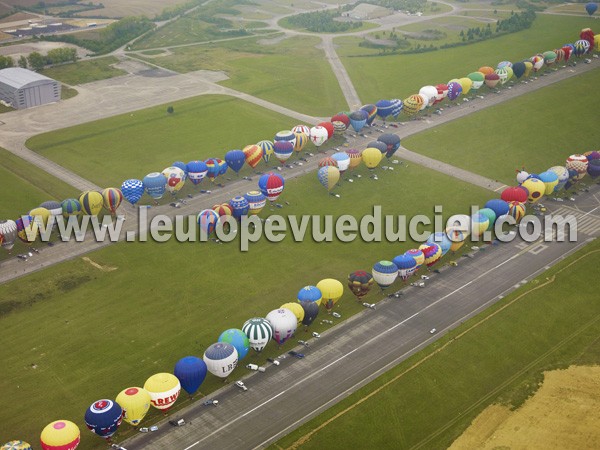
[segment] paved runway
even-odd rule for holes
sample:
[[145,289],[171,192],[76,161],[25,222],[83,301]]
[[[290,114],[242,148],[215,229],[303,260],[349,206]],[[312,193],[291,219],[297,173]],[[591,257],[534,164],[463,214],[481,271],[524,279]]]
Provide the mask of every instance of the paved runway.
[[[124,444],[128,450],[145,449],[245,449],[264,448],[438,338],[470,317],[475,315],[600,234],[600,188],[594,184],[589,193],[581,193],[575,202],[545,201],[548,211],[572,214],[583,223],[577,242],[544,242],[540,240],[529,243],[519,240],[509,243],[483,246],[468,257],[459,259],[459,267],[449,267],[437,274],[433,273],[425,288],[407,287],[400,298],[388,298],[379,303],[376,310],[367,310],[324,333],[320,339],[310,338],[310,348],[298,348],[307,356],[301,360],[289,357],[283,359],[279,367],[266,363],[266,373],[253,373],[243,380],[250,389],[244,393],[231,384],[210,395],[220,401],[219,407],[206,407],[200,402],[177,414],[192,423],[176,429],[163,422],[157,432],[135,436]],[[300,330],[295,338],[306,338]],[[428,332],[434,327],[438,330],[435,335]]]

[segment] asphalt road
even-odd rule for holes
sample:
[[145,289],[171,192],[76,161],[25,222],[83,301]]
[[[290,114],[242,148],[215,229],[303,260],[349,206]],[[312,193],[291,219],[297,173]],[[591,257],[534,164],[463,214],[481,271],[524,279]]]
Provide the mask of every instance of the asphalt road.
[[[252,373],[243,380],[250,389],[244,393],[231,384],[210,395],[220,400],[219,407],[205,407],[200,400],[176,416],[186,418],[187,425],[175,429],[161,422],[158,432],[138,435],[122,444],[129,450],[249,449],[264,448],[432,342],[516,289],[600,234],[600,186],[594,185],[589,193],[580,194],[575,202],[544,202],[550,212],[557,211],[563,214],[574,214],[582,225],[576,242],[525,242],[520,239],[510,243],[483,246],[458,262],[458,267],[447,267],[438,274],[432,273],[424,288],[407,287],[400,298],[386,298],[373,310],[368,309],[322,334],[320,339],[310,338],[310,334],[299,330],[295,338],[310,339],[310,348],[298,347],[307,356],[301,360],[287,356],[277,368],[255,356],[246,361],[265,365],[266,373]],[[437,333],[429,332],[436,327]]]

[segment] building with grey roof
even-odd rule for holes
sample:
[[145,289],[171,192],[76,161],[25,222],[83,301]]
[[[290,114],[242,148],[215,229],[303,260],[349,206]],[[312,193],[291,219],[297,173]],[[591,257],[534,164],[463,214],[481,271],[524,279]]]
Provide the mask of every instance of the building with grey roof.
[[0,70],[0,100],[4,101],[16,109],[22,109],[59,101],[61,97],[61,84],[52,79],[32,71],[21,68],[7,68]]

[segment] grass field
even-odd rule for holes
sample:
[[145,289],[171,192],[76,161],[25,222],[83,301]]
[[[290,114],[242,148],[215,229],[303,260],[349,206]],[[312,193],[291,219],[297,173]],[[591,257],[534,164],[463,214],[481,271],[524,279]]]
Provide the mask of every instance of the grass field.
[[[595,301],[597,286],[589,281],[588,270],[600,264],[600,241],[596,241],[507,297],[499,303],[459,327],[427,349],[413,356],[278,442],[273,448],[296,449],[301,442],[301,449],[340,448],[447,448],[488,404],[499,402],[517,407],[539,387],[543,371],[567,367],[572,364],[600,364],[600,349],[597,345],[600,334],[600,302]],[[330,423],[326,422],[338,414],[342,414]],[[346,434],[340,430],[353,430]],[[325,425],[312,434],[321,425]]]
[[84,12],[77,14],[83,17],[97,17],[97,16],[113,18],[120,18],[128,16],[144,16],[151,18],[161,13],[165,8],[174,6],[180,4],[185,3],[185,0],[130,0],[126,1],[120,0],[102,0],[102,2],[96,2],[104,4],[104,8]]
[[[337,50],[356,88],[361,99],[365,103],[374,102],[382,98],[405,98],[416,92],[424,85],[435,84],[457,77],[462,77],[485,64],[494,66],[501,60],[519,60],[576,40],[582,28],[595,26],[593,19],[574,17],[539,15],[532,27],[527,30],[478,43],[432,53],[404,55],[370,56],[362,57],[356,55],[376,55],[379,51],[357,47],[361,39],[350,37],[336,38]],[[387,71],[381,70],[374,76],[373,67],[386,67]],[[554,33],[547,33],[547,29],[552,29]]]
[[[515,184],[515,170],[525,166],[531,173],[539,173],[555,165],[563,165],[569,154],[597,150],[600,139],[600,132],[597,128],[594,114],[589,114],[600,102],[600,92],[589,87],[600,83],[600,68],[517,98],[511,101],[471,115],[457,122],[448,123],[403,140],[403,145],[409,149],[509,184]],[[548,132],[553,138],[541,138],[538,145],[537,135]],[[573,133],[577,133],[577,143],[573,142]],[[488,136],[484,141],[480,136]],[[571,100],[578,97],[578,101]]]
[[[173,103],[175,113],[171,115],[166,114],[166,105],[110,118],[33,137],[27,143],[28,147],[89,179],[100,186],[119,186],[127,178],[143,178],[147,173],[168,167],[173,161],[182,160],[186,162],[195,159],[206,159],[210,157],[223,157],[226,151],[270,138],[280,129],[285,129],[296,124],[293,120],[243,101],[224,96],[202,96]],[[134,146],[129,136],[137,136]],[[107,164],[103,161],[115,161],[115,164]],[[237,123],[249,124],[238,128]]]
[[152,57],[151,62],[181,73],[203,69],[225,71],[230,78],[221,84],[307,114],[319,116],[328,116],[333,111],[342,111],[348,108],[337,81],[321,50],[314,47],[320,42],[318,38],[310,36],[300,36],[279,40],[275,39],[272,44],[261,43],[279,35],[274,35],[264,38],[255,37],[216,43],[212,45],[204,45],[176,48],[172,49],[172,54],[164,57]]
[[[322,246],[309,239],[300,244],[288,237],[277,245],[263,241],[252,246],[248,253],[240,253],[237,244],[219,245],[212,243],[139,243],[114,245],[86,256],[107,270],[95,268],[79,258],[0,286],[0,323],[10,336],[26,329],[36,329],[0,349],[5,370],[0,385],[4,400],[15,406],[0,411],[0,422],[16,436],[35,442],[43,425],[59,416],[74,420],[84,429],[82,418],[86,407],[97,398],[114,397],[118,391],[130,385],[142,385],[148,376],[159,371],[170,371],[177,359],[188,354],[200,355],[225,328],[238,327],[250,316],[260,316],[288,301],[293,301],[299,289],[306,284],[315,284],[323,277],[334,277],[343,281],[352,270],[366,269],[383,256],[390,258],[410,248],[412,244],[354,242],[351,246],[336,241]],[[280,200],[291,203],[277,214],[313,214],[326,212],[335,216],[348,213],[358,217],[371,210],[371,205],[384,203],[384,213],[432,213],[434,201],[443,204],[448,214],[465,210],[470,203],[481,204],[491,197],[489,192],[411,164],[409,168],[380,172],[379,181],[368,180],[363,166],[363,178],[335,189],[342,195],[339,199],[329,196],[312,173],[299,179],[289,180]],[[339,303],[339,310],[346,318],[363,309],[347,291]],[[82,450],[101,447],[101,441],[90,433],[83,433]],[[415,202],[408,199],[420,195],[422,179],[428,179],[430,199]],[[261,357],[249,356],[245,361],[263,361],[266,356],[280,354],[275,345],[270,345]],[[205,394],[223,384],[210,375],[201,389]],[[382,297],[374,288],[367,300],[376,301]],[[239,294],[233,296],[232,275]],[[313,324],[313,330],[324,330],[323,325]],[[239,368],[233,376],[239,376],[245,372]],[[400,190],[404,195],[387,195]]]
[[62,84],[61,89],[61,100],[66,100],[75,96],[79,93],[76,89],[68,87]]
[[[379,25],[371,22],[366,21],[362,21],[361,27],[351,28],[346,31],[341,32],[337,32],[334,34],[339,34],[350,33],[367,30],[379,27]],[[312,31],[310,31],[303,27],[296,26],[290,23],[288,16],[284,18],[277,22],[281,27],[299,31],[308,32],[308,33]],[[322,33],[327,33],[326,31]]]
[[114,77],[126,74],[124,71],[111,66],[119,62],[117,58],[113,56],[106,57],[83,61],[79,61],[75,63],[63,65],[45,69],[41,73],[49,77],[71,85],[77,85]]

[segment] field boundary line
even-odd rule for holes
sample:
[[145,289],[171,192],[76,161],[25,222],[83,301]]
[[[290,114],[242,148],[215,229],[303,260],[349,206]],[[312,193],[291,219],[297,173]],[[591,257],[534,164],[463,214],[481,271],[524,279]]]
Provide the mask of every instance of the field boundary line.
[[[587,252],[557,271],[553,276],[543,283],[532,288],[522,293],[515,298],[462,332],[440,347],[424,357],[402,372],[391,379],[350,406],[346,408],[327,420],[317,427],[295,441],[285,450],[296,450],[302,445],[309,441],[312,436],[334,421],[384,389],[401,378],[408,373],[417,368],[425,362],[445,349],[457,340],[464,336],[468,333],[530,293],[547,286],[554,282],[556,276],[576,263],[592,254],[599,253],[600,249]],[[600,316],[596,316],[593,320],[589,322],[574,333],[566,338],[526,367],[525,371],[529,369],[529,366],[544,358],[598,320]],[[429,437],[426,441],[421,441],[412,448],[418,448],[435,436],[444,431],[445,427]],[[491,393],[466,410],[468,411],[479,403],[487,398]],[[520,376],[521,372],[511,378]]]

